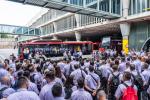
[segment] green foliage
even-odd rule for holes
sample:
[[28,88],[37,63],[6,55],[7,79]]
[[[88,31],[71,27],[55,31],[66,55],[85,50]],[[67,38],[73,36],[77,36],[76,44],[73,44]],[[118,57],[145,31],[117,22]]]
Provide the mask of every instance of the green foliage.
[[0,38],[14,38],[14,36],[6,34],[7,33],[0,33]]

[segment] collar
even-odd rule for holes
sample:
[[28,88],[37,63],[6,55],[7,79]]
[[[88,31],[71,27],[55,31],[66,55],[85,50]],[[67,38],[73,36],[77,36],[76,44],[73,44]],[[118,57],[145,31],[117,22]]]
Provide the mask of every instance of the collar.
[[81,91],[84,91],[84,88],[80,88],[77,90]]
[[21,88],[16,91],[18,92],[23,91],[27,91],[27,89],[25,88]]
[[89,70],[89,74],[94,74],[94,72],[90,72]]
[[64,100],[64,97],[55,97],[55,100]]
[[131,81],[129,79],[128,81],[124,81],[124,83],[131,83]]

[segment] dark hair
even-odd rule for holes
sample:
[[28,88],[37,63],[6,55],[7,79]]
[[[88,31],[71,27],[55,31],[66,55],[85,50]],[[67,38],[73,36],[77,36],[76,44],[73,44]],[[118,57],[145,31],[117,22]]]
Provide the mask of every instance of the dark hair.
[[37,66],[39,67],[36,68],[37,72],[41,72],[41,67]]
[[123,63],[125,61],[125,57],[122,57],[121,60]]
[[60,83],[55,83],[52,88],[52,93],[54,97],[60,97],[62,93],[62,87]]
[[22,65],[20,64],[16,64],[16,71],[20,70],[22,67]]
[[84,80],[81,76],[77,81],[78,85],[79,88],[83,88],[84,86]]
[[119,60],[117,58],[115,61],[116,66],[117,65],[119,65]]
[[135,65],[134,64],[130,64],[130,67],[131,71],[135,70]]
[[24,71],[23,76],[28,77],[26,78],[30,78],[30,72],[28,71]]
[[22,77],[24,72],[23,71],[19,71],[17,74],[17,77]]
[[131,73],[129,72],[124,72],[124,75],[125,79],[130,80],[131,78]]
[[6,59],[3,61],[8,62],[9,65],[9,60],[7,59]]
[[48,71],[45,76],[47,78],[51,80],[54,80],[55,78],[55,72],[51,70],[52,71]]
[[55,67],[55,76],[59,78],[63,77],[62,76],[60,67],[56,66],[58,67]]
[[90,65],[89,67],[89,71],[92,72],[94,71],[94,67]]
[[75,64],[74,67],[76,69],[80,68],[79,67],[79,64]]
[[143,67],[144,69],[148,69],[149,65],[146,63],[144,63]]
[[115,72],[116,71],[118,70],[118,65],[113,65],[112,68]]
[[36,64],[40,63],[40,59],[36,59],[35,62]]
[[147,58],[145,62],[148,64],[150,64],[150,58],[148,58],[148,60]]
[[94,62],[92,61],[91,60],[90,65],[94,66]]
[[72,88],[73,84],[74,86],[73,80],[73,76],[69,76],[66,81],[64,85],[66,88]]
[[27,78],[22,76],[23,77],[19,77],[17,81],[17,87],[20,88],[25,84],[28,82]]
[[82,66],[84,66],[84,61],[81,61],[80,64]]

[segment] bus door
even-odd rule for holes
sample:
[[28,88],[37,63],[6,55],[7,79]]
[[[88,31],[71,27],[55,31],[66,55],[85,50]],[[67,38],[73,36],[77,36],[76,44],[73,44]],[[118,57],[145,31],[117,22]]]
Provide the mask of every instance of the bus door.
[[99,44],[101,43],[96,43],[98,42],[94,43],[93,42],[93,46],[92,51],[97,50],[99,50]]

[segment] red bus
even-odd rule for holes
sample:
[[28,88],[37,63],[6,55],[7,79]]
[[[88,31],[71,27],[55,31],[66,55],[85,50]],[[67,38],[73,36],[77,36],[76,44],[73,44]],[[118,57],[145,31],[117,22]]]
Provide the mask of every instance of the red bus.
[[84,41],[80,42],[74,41],[69,41],[65,42],[59,41],[30,41],[32,42],[20,43],[19,48],[19,53],[18,53],[22,58],[24,54],[24,50],[27,48],[29,49],[29,53],[32,52],[32,53],[41,52],[47,57],[54,57],[63,56],[64,51],[70,51],[72,55],[75,51],[79,51],[81,50],[84,56],[85,55],[91,54],[94,48],[93,44],[94,45],[96,45],[96,44],[90,41]]

